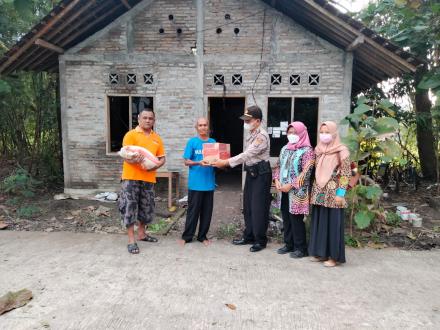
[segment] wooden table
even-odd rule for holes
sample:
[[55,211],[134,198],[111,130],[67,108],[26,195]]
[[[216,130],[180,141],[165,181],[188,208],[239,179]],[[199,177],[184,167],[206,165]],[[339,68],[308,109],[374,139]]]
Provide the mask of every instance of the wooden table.
[[167,178],[168,180],[168,208],[171,208],[173,205],[172,201],[173,191],[173,180],[175,180],[175,189],[176,199],[179,199],[179,176],[180,172],[178,171],[170,171],[160,170],[156,172],[156,177],[159,178]]

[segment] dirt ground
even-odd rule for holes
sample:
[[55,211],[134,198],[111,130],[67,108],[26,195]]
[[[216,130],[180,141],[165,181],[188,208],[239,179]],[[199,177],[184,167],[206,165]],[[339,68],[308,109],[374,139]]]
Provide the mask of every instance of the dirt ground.
[[[7,226],[6,230],[21,231],[43,231],[48,232],[63,231],[108,234],[121,234],[126,232],[121,224],[116,202],[103,202],[91,199],[73,199],[55,200],[54,196],[62,192],[62,187],[49,190],[40,190],[31,198],[17,198],[0,192],[0,228]],[[438,196],[437,187],[425,183],[416,191],[404,186],[398,194],[392,191],[386,191],[389,195],[381,201],[385,210],[396,211],[396,205],[402,205],[419,214],[423,219],[423,228],[413,228],[406,220],[395,226],[381,225],[377,232],[356,231],[355,235],[358,245],[376,248],[395,247],[413,250],[425,250],[440,248],[440,210],[433,208],[428,199]],[[215,195],[214,209],[210,232],[210,238],[229,240],[240,235],[243,228],[241,181],[239,176],[230,176],[221,180]],[[168,210],[165,190],[156,192],[156,218],[149,230],[153,233],[165,233],[177,237],[182,233],[185,222],[185,205],[174,201],[177,210]],[[271,221],[269,227],[269,234],[273,242],[282,242],[281,223]],[[7,174],[7,166],[1,166],[0,171],[1,181]]]

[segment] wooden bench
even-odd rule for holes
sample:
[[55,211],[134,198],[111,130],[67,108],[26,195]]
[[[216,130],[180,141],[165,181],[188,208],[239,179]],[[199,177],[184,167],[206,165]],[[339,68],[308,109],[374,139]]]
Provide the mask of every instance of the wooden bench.
[[176,199],[179,199],[179,185],[180,173],[181,172],[177,171],[158,170],[156,173],[156,177],[159,178],[167,178],[168,180],[168,208],[171,208],[173,205],[172,201],[173,193],[173,179],[175,182],[175,191]]

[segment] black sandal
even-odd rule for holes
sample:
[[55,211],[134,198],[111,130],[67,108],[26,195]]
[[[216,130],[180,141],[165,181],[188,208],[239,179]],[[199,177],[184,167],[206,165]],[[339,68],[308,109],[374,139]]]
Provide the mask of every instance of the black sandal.
[[158,242],[158,239],[149,235],[147,235],[143,238],[138,240],[140,240],[141,241],[154,243]]
[[132,254],[139,254],[139,249],[137,243],[135,242],[136,243],[128,244],[127,249],[128,247],[128,252]]

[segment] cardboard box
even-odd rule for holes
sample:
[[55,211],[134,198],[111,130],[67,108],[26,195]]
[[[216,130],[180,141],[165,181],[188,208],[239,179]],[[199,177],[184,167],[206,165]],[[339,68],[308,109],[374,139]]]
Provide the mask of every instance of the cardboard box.
[[230,144],[220,143],[205,143],[204,145],[203,143],[203,148],[202,152],[204,161],[213,162],[219,159],[229,159],[230,157]]

